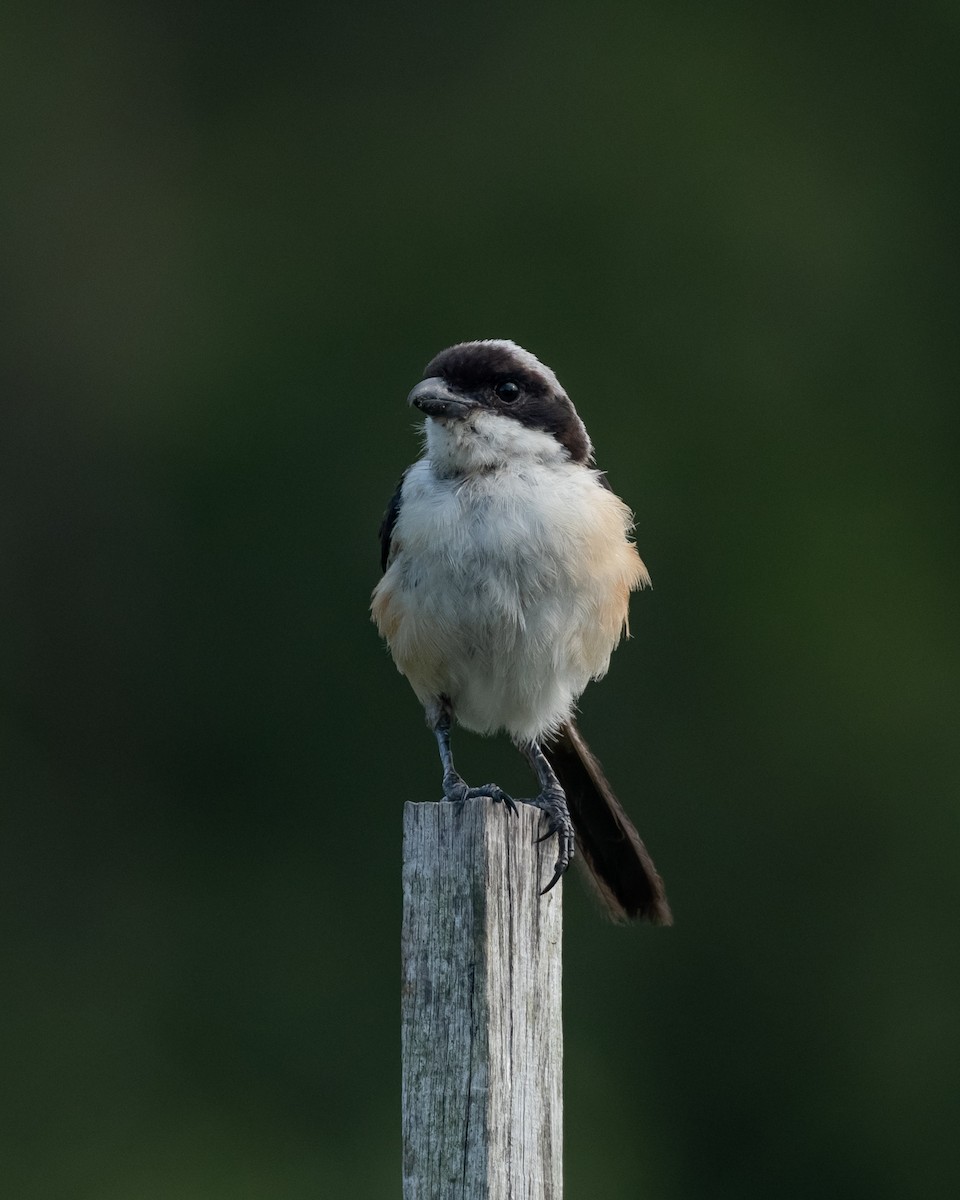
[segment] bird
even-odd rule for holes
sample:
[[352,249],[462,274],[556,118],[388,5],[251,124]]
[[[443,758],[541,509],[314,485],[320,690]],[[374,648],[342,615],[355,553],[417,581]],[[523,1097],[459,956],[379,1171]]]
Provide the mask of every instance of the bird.
[[[552,369],[510,339],[484,339],[451,345],[431,359],[406,401],[425,418],[423,456],[404,471],[380,526],[382,576],[373,591],[370,613],[396,664],[419,699],[440,751],[443,799],[454,802],[483,797],[514,813],[519,802],[535,805],[547,820],[541,841],[556,837],[557,860],[542,894],[551,891],[575,857],[582,862],[609,916],[620,922],[643,918],[661,926],[673,923],[664,885],[643,842],[576,725],[576,704],[588,683],[606,674],[612,652],[628,629],[630,592],[650,586],[650,576],[632,540],[633,515],[597,467],[588,431]],[[534,798],[517,801],[495,783],[470,787],[455,769],[451,745],[453,724],[482,735],[508,734],[530,765],[540,790]]]

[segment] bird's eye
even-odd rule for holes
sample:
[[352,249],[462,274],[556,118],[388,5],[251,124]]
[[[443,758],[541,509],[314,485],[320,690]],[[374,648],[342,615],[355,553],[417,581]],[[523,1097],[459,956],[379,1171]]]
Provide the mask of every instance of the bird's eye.
[[495,389],[496,394],[500,400],[506,403],[512,403],[517,400],[520,394],[520,387],[514,382],[508,380],[497,385]]

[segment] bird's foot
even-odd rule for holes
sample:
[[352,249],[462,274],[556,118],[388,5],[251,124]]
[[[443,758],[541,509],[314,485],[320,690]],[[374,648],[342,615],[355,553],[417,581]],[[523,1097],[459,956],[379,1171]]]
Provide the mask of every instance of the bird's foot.
[[457,773],[448,773],[443,780],[443,791],[445,800],[453,802],[479,798],[487,798],[497,803],[503,803],[509,812],[514,815],[517,811],[516,803],[512,797],[496,784],[487,784],[476,787],[469,787],[463,779]]
[[522,801],[540,809],[547,818],[547,829],[536,841],[543,842],[556,834],[558,841],[558,856],[551,881],[541,890],[541,895],[550,891],[560,879],[575,856],[575,836],[574,829],[568,810],[564,793],[558,788],[547,787],[535,798]]

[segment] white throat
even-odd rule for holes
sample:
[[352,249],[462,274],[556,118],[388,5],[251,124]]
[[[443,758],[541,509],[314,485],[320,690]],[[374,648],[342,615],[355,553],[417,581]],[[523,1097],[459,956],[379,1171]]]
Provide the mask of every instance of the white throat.
[[531,464],[559,464],[569,460],[568,452],[551,434],[525,426],[509,417],[481,410],[462,419],[450,420],[428,418],[425,425],[427,455],[438,474],[445,476],[465,475],[513,465]]

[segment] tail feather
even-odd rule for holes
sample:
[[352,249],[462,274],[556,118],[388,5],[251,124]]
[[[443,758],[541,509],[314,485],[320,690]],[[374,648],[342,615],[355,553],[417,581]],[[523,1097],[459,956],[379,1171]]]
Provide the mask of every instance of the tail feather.
[[618,801],[605,777],[601,766],[571,720],[544,747],[544,752],[565,792],[576,833],[578,855],[613,920],[647,919],[657,925],[671,925],[673,920],[663,883],[640,836]]

